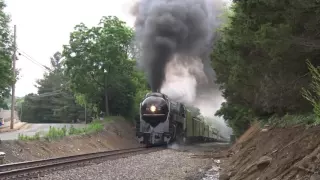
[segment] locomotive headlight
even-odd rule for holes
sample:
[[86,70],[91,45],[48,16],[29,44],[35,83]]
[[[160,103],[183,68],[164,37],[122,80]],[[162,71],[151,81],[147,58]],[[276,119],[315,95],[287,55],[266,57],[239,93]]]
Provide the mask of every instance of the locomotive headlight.
[[156,110],[156,108],[153,104],[150,108],[151,112],[155,112]]

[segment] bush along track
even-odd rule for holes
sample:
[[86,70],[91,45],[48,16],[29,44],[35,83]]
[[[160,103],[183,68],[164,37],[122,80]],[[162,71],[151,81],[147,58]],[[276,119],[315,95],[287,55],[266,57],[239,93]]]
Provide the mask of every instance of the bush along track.
[[104,128],[104,126],[102,122],[96,121],[91,122],[93,123],[88,124],[88,126],[83,128],[76,128],[73,126],[71,126],[68,130],[65,126],[61,128],[51,127],[50,125],[49,131],[42,136],[41,136],[39,132],[38,131],[35,135],[31,136],[20,134],[18,135],[18,139],[24,141],[28,141],[39,140],[42,138],[49,141],[52,140],[60,139],[66,136],[77,135],[86,134],[90,134],[99,132],[103,130]]

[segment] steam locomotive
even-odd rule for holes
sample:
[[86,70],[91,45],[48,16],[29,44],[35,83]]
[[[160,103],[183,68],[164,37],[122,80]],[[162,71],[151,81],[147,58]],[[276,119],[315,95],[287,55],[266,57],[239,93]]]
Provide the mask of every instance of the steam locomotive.
[[203,140],[222,140],[223,138],[219,136],[217,130],[205,124],[203,119],[199,117],[193,116],[191,112],[181,103],[172,101],[164,94],[156,92],[152,92],[147,94],[144,99],[140,104],[140,116],[136,120],[136,135],[140,143],[149,146],[169,144],[175,141],[179,143],[187,143],[196,140],[202,141]]

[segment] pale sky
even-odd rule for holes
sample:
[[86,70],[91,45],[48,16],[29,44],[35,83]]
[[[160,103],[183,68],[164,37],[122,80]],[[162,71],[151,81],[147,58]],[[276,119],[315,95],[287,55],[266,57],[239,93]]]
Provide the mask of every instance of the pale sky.
[[[11,28],[15,24],[17,27],[17,47],[34,59],[44,65],[50,65],[50,57],[57,51],[62,51],[62,45],[68,43],[70,32],[73,31],[74,26],[82,22],[89,26],[97,25],[102,16],[115,15],[132,26],[133,22],[133,18],[128,14],[129,0],[5,0],[7,6],[6,10],[12,17]],[[22,56],[18,56],[19,60],[17,62],[17,68],[21,69],[20,78],[16,85],[16,96],[20,97],[32,92],[36,94],[37,90],[34,86],[36,80],[42,78],[45,70],[40,66],[35,64],[29,60]]]

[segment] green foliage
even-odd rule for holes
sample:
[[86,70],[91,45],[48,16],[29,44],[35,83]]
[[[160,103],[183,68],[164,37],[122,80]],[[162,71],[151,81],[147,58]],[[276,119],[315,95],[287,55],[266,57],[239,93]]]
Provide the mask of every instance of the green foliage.
[[53,127],[50,126],[48,133],[43,137],[47,140],[52,140],[59,139],[66,136],[67,135],[67,131],[66,127],[61,128],[57,128]]
[[[73,126],[71,126],[68,130],[65,126],[61,128],[52,127],[50,126],[49,130],[43,137],[44,139],[50,141],[60,139],[66,136],[77,135],[86,134],[90,134],[100,132],[103,130],[104,126],[101,122],[97,121],[95,121],[91,123],[86,127],[82,128],[76,128]],[[23,141],[27,141],[40,140],[41,138],[40,133],[36,133],[35,135],[31,136],[20,134],[18,135],[18,139]]]
[[38,94],[27,94],[21,102],[17,103],[19,112],[23,121],[30,122],[61,123],[74,122],[79,120],[83,121],[85,117],[85,108],[86,110],[87,120],[98,117],[101,111],[117,116],[133,117],[138,111],[140,102],[147,91],[147,84],[143,74],[135,69],[136,60],[132,59],[132,51],[131,42],[133,35],[133,31],[125,25],[125,23],[116,17],[110,16],[102,18],[98,26],[89,28],[82,24],[77,25],[71,34],[69,44],[64,46],[63,54],[56,52],[51,59],[51,67],[50,71],[45,73],[43,78],[37,81]]
[[85,133],[85,129],[83,128],[76,128],[73,126],[72,125],[69,129],[69,135],[75,135],[84,134]]
[[309,101],[310,101],[313,106],[313,110],[317,117],[316,119],[316,123],[319,124],[320,122],[320,67],[317,68],[310,63],[310,61],[307,61],[308,67],[312,76],[312,82],[310,86],[310,91],[304,88],[302,89],[302,93],[305,98]]
[[61,122],[70,122],[75,121],[78,119],[84,119],[84,108],[79,105],[76,101],[76,98],[69,88],[69,79],[63,72],[63,63],[61,59],[61,53],[56,52],[51,59],[51,67],[50,72],[44,73],[44,78],[37,81],[38,94],[29,94],[25,96],[23,101],[18,103],[17,104],[20,116],[22,112],[22,120],[26,122],[42,122],[46,123]]
[[4,104],[1,106],[5,108],[9,105],[3,103],[6,97],[7,98],[10,94],[10,88],[14,79],[12,75],[11,67],[12,63],[12,33],[9,27],[10,17],[4,12],[4,8],[6,7],[4,0],[0,0],[0,39],[1,37],[0,46],[0,98],[0,104]]
[[99,132],[103,130],[104,128],[103,124],[102,124],[98,121],[94,121],[85,128],[84,127],[84,132],[87,134]]
[[41,140],[40,139],[40,133],[36,133],[36,134],[32,136],[24,135],[19,133],[18,136],[18,140],[27,141]]
[[270,117],[267,122],[270,126],[271,125],[278,127],[286,127],[296,125],[307,125],[309,126],[314,125],[316,124],[315,120],[316,118],[315,114],[301,114],[303,115],[286,114],[286,115],[281,117],[275,116]]
[[8,104],[4,101],[1,101],[0,104],[0,108],[2,108],[6,110],[10,109],[9,108]]
[[216,113],[215,115],[219,116],[223,116],[229,127],[231,127],[233,130],[234,135],[238,137],[242,134],[244,133],[254,120],[254,115],[252,111],[250,109],[240,105],[231,104],[227,102],[223,102],[221,107]]
[[272,0],[263,0],[259,1],[251,0],[237,1],[232,6],[228,21],[219,33],[220,38],[216,43],[212,55],[212,66],[214,67],[217,77],[217,81],[221,86],[226,102],[217,114],[224,117],[232,128],[240,134],[254,118],[267,120],[270,117],[274,115],[281,117],[288,113],[293,114],[310,112],[312,108],[309,103],[305,100],[301,94],[301,89],[308,86],[310,79],[308,72],[308,68],[304,61],[305,59],[309,59],[311,64],[316,65],[320,64],[318,58],[320,54],[320,47],[315,39],[319,39],[320,15],[319,6],[316,0],[307,1],[295,0],[283,2]]
[[70,77],[71,88],[74,93],[80,94],[85,97],[83,101],[96,107],[101,111],[106,112],[106,115],[116,115],[131,116],[135,113],[138,99],[140,98],[140,94],[145,91],[146,87],[140,87],[143,80],[141,75],[134,69],[135,63],[129,56],[131,48],[130,46],[133,35],[133,30],[126,26],[124,22],[112,16],[102,18],[98,26],[90,28],[83,24],[76,25],[74,32],[71,33],[70,38],[69,45],[64,46],[63,56],[66,58],[65,63],[66,69],[65,73]]
[[147,81],[145,77],[142,72],[135,71],[133,76],[132,79],[132,80],[137,88],[136,91],[134,98],[133,111],[131,118],[132,117],[137,114],[139,113],[140,104],[143,99],[148,92],[150,92],[150,91],[147,86]]

